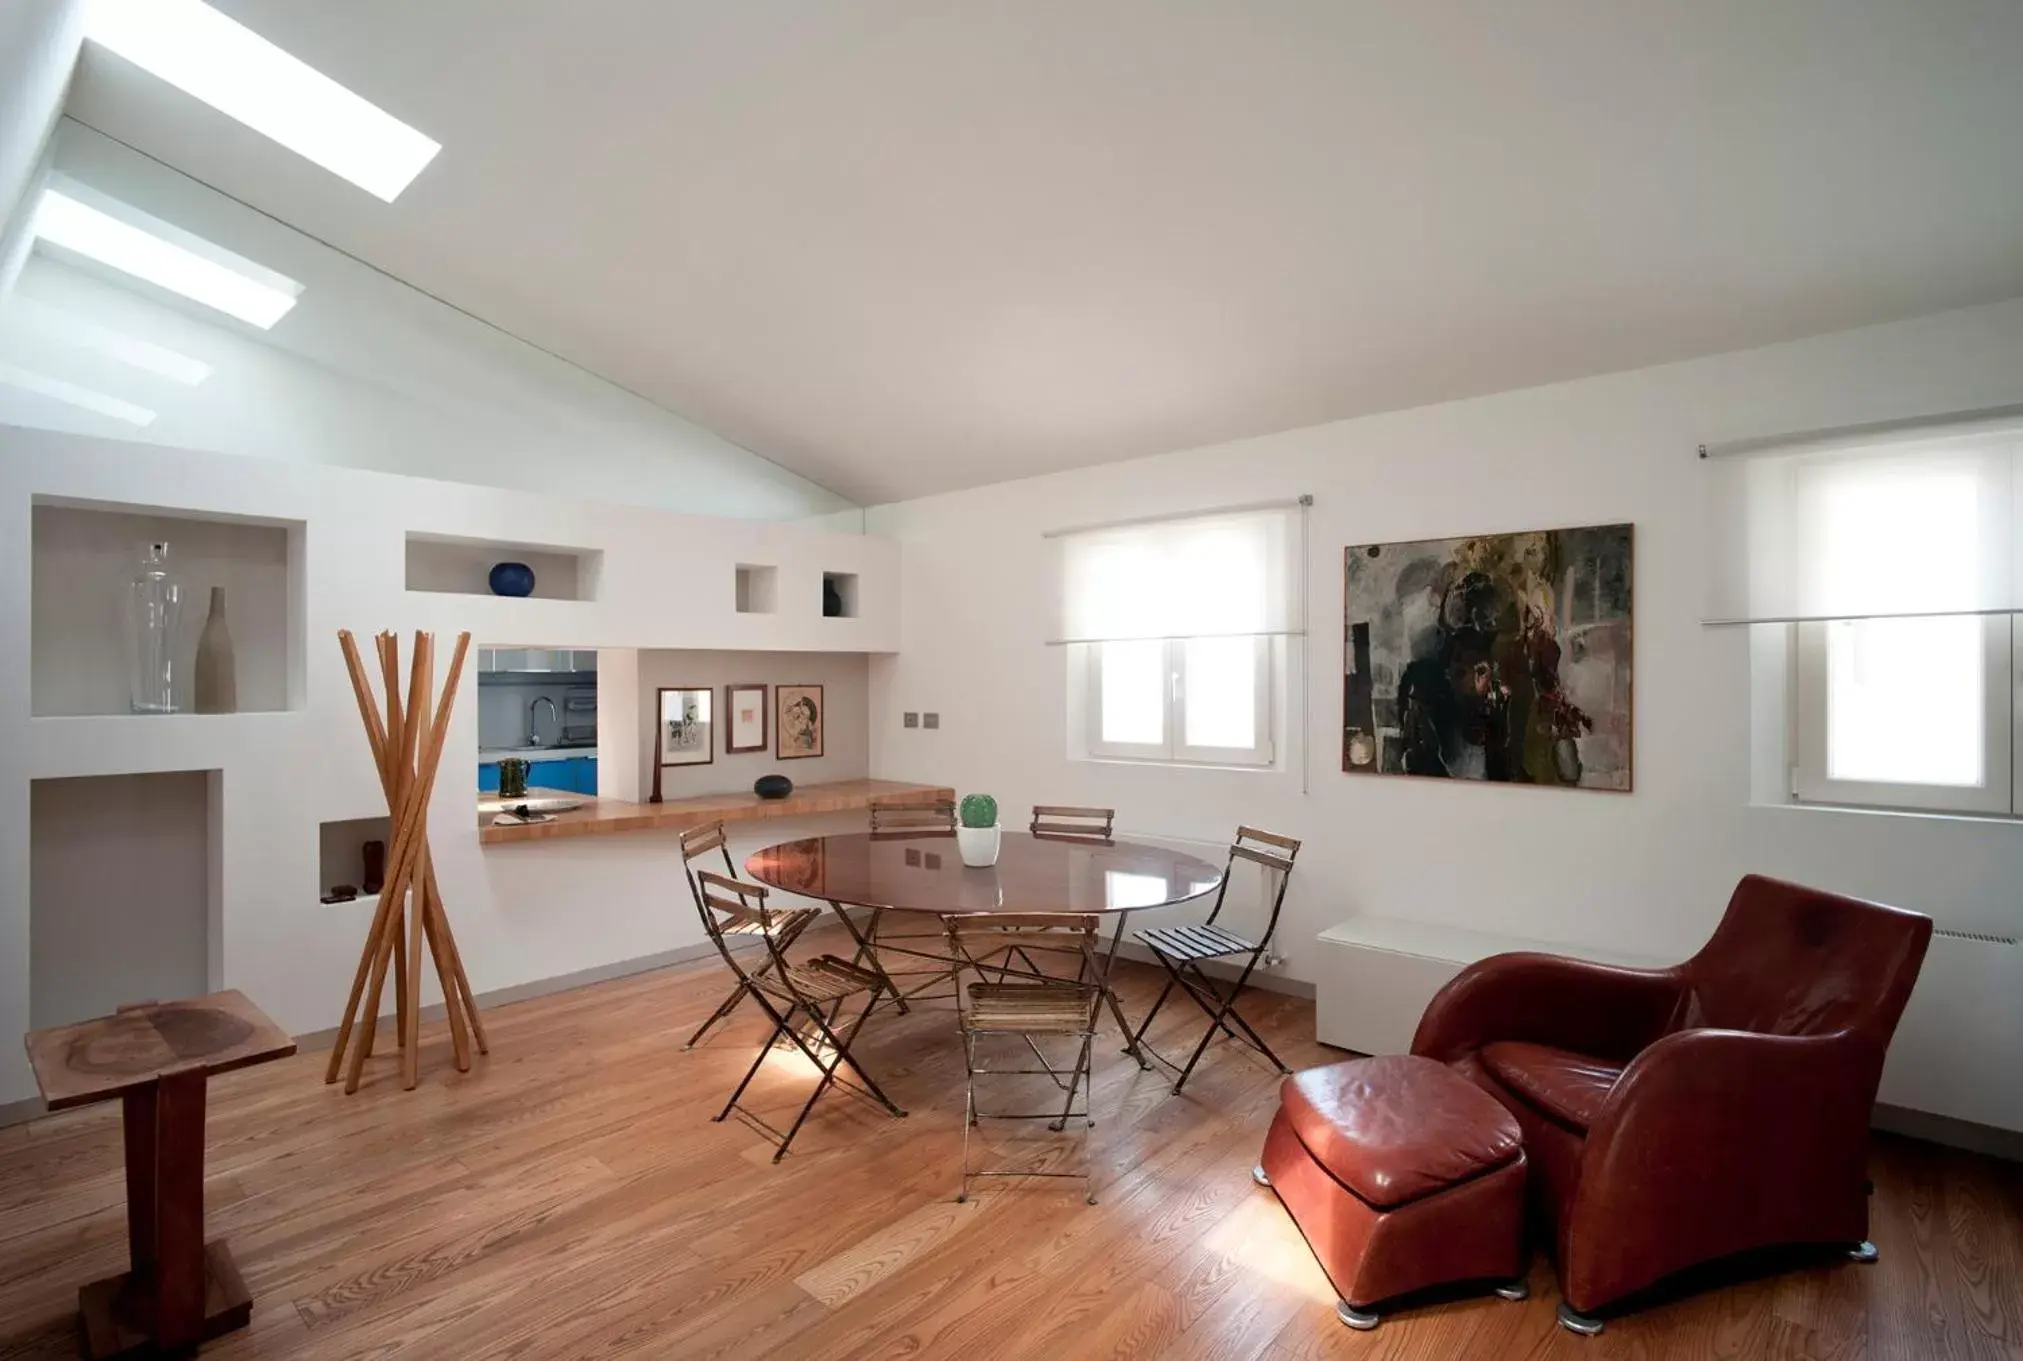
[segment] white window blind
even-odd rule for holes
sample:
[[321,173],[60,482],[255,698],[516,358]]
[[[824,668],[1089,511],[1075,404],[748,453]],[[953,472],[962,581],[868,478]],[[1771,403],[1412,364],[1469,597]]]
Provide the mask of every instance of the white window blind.
[[1298,507],[1224,513],[1063,533],[1056,536],[1059,612],[1052,644],[1275,636],[1303,633],[1302,574],[1296,560],[1300,545]]
[[2023,419],[2009,418],[1863,437],[1833,438],[1710,459],[1711,529],[1707,622],[1730,624],[2010,613],[2023,608]]

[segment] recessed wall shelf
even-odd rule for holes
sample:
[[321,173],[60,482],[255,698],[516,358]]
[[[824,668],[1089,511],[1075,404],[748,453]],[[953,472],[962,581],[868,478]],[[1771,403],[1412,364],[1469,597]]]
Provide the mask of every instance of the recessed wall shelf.
[[553,545],[541,545],[411,532],[406,535],[406,587],[408,591],[492,596],[488,577],[496,563],[521,562],[531,569],[535,578],[532,599],[587,601],[596,600],[603,559],[603,550]]
[[185,712],[191,707],[195,652],[208,615],[212,587],[221,587],[235,659],[237,709],[244,713],[304,708],[303,522],[202,515],[176,509],[37,497],[31,512],[31,714],[37,716],[109,715],[130,713],[125,604],[128,588],[148,544],[167,542],[169,568],[182,587],[182,613],[173,669],[175,694]]
[[735,611],[742,614],[769,614],[777,612],[777,586],[778,568],[768,565],[738,564],[735,569]]
[[219,914],[219,771],[186,770],[162,773],[33,780],[29,786],[29,1024],[37,1028],[103,1015],[136,1000],[208,993],[216,970]]
[[828,617],[856,618],[859,612],[858,574],[854,573],[834,572],[823,572],[823,614]]
[[339,884],[351,885],[362,899],[374,896],[364,892],[363,846],[370,841],[379,841],[385,849],[390,849],[390,819],[384,816],[322,822],[319,828],[319,862],[318,899]]

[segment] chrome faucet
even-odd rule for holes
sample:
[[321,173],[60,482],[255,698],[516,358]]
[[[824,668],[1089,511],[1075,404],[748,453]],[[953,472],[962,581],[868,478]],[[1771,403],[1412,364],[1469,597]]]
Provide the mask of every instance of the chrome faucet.
[[528,705],[528,745],[536,747],[543,745],[538,726],[537,710],[539,705],[544,703],[548,704],[551,716],[559,733],[560,723],[558,710],[554,700],[547,695],[539,695]]

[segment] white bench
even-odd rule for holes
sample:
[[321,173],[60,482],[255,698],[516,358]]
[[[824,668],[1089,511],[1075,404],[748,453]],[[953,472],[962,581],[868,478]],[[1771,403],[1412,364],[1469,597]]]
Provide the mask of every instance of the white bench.
[[1375,916],[1358,916],[1320,933],[1316,987],[1316,1037],[1322,1043],[1369,1054],[1406,1053],[1419,1020],[1430,999],[1466,965],[1495,954],[1517,951],[1544,952],[1636,967],[1650,967],[1662,961],[1604,950],[1508,936],[1433,923]]

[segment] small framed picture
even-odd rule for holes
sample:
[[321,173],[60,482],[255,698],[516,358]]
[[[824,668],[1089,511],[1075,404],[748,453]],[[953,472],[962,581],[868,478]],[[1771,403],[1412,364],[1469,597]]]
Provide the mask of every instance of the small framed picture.
[[703,764],[713,761],[712,692],[710,688],[663,687],[658,690],[657,761],[660,766]]
[[824,756],[825,716],[822,685],[780,685],[775,687],[776,719],[776,758],[781,760]]
[[764,684],[735,684],[726,686],[727,723],[724,749],[727,754],[763,752],[768,744],[768,687]]

